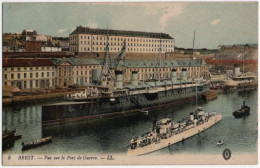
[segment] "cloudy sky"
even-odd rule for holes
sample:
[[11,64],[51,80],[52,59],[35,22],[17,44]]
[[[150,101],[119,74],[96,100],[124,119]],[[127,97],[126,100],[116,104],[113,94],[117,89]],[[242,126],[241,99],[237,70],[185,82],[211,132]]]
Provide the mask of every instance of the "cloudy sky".
[[220,45],[225,44],[234,44],[257,43],[258,37],[258,11],[257,2],[192,2],[142,3],[115,3],[3,3],[3,33],[15,33],[20,32],[24,29],[36,29],[38,34],[67,37],[78,25],[87,26],[93,28],[105,28],[121,30],[129,30],[155,32],[164,32],[175,38],[175,42],[178,47],[192,48],[193,31],[196,30],[196,37],[195,48],[216,48]]

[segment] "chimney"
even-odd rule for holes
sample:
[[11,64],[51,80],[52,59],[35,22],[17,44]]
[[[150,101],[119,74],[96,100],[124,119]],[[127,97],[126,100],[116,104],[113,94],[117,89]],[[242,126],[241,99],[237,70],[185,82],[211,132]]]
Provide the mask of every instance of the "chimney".
[[187,69],[186,68],[182,68],[181,77],[182,80],[187,81]]
[[234,77],[236,77],[240,75],[241,73],[240,72],[240,68],[239,64],[235,64],[234,67]]
[[115,88],[123,88],[123,84],[122,77],[123,72],[119,70],[117,70],[115,71],[116,79],[115,84]]
[[131,84],[135,86],[138,86],[138,71],[132,71]]
[[177,80],[177,69],[175,68],[174,67],[171,71],[171,80],[174,84]]
[[192,111],[190,114],[189,120],[190,119],[192,122],[194,119],[194,115]]

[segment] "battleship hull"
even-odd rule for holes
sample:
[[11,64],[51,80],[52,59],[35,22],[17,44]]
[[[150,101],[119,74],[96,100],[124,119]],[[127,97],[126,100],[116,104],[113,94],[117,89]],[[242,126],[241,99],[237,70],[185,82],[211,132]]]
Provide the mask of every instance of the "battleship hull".
[[[56,104],[52,105],[42,106],[42,124],[44,125],[81,120],[85,120],[98,119],[105,117],[110,117],[135,113],[140,109],[149,109],[167,105],[168,104],[173,104],[194,99],[195,99],[196,95],[196,87],[189,87],[187,88],[181,88],[170,90],[161,91],[156,93],[146,93],[131,95],[124,95],[117,97],[110,97],[93,99],[87,102],[67,102],[63,104]],[[197,87],[197,95],[200,96],[205,93],[209,91],[209,85],[205,85]]]
[[202,124],[186,130],[181,133],[178,134],[166,139],[161,139],[160,142],[142,147],[134,149],[129,149],[127,153],[127,155],[131,156],[135,156],[142,155],[156,151],[169,146],[186,139],[195,135],[209,128],[218,122],[222,119],[222,116],[219,114],[215,116],[209,119],[209,120]]

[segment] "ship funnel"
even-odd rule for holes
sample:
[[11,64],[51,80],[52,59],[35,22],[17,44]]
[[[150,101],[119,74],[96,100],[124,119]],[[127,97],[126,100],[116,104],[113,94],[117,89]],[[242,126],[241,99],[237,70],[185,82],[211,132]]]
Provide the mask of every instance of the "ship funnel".
[[116,79],[115,84],[115,88],[123,88],[123,83],[122,76],[123,72],[118,70],[116,72],[115,70]]
[[234,77],[236,77],[240,75],[240,68],[239,64],[235,64],[234,67]]
[[190,118],[189,118],[192,122],[194,119],[194,115],[192,111],[190,114]]
[[177,69],[175,68],[173,68],[171,72],[171,80],[173,83],[177,81]]
[[185,68],[183,68],[181,74],[181,79],[187,81],[187,69]]
[[138,71],[132,71],[131,84],[135,86],[138,86]]
[[99,69],[92,69],[92,73],[91,71],[92,75],[92,82],[97,84],[101,82],[101,74],[102,72],[101,71],[103,70]]

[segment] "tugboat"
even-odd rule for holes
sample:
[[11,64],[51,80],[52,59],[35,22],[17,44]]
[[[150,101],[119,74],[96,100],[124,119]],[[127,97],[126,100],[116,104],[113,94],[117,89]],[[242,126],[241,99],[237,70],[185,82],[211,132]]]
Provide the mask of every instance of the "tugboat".
[[182,121],[174,122],[169,118],[167,118],[157,121],[155,125],[152,130],[147,132],[136,138],[131,139],[129,144],[130,148],[128,150],[127,155],[136,156],[145,154],[153,152],[169,146],[176,143],[188,138],[201,132],[212,126],[218,122],[222,119],[222,115],[216,112],[206,113],[202,110],[202,107],[198,107],[195,113],[191,112],[189,117],[183,119]]
[[250,113],[250,107],[245,105],[245,101],[243,101],[243,106],[242,104],[241,109],[234,111],[233,114],[235,117],[235,118],[239,118],[244,116],[248,116]]
[[45,145],[43,144],[51,143],[52,141],[52,137],[50,136],[48,137],[47,137],[37,140],[36,141],[25,144],[24,145],[24,141],[22,144],[22,149],[23,151],[26,150],[40,146]]

